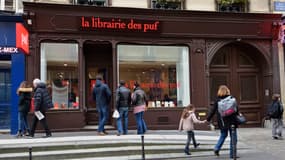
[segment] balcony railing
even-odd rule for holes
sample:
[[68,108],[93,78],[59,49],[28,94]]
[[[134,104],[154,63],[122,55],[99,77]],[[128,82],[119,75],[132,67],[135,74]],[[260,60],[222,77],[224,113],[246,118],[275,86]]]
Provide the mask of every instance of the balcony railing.
[[165,9],[180,10],[182,9],[182,1],[180,0],[152,0],[152,8],[157,9]]
[[106,0],[77,0],[77,3],[81,5],[87,5],[102,6],[106,6]]

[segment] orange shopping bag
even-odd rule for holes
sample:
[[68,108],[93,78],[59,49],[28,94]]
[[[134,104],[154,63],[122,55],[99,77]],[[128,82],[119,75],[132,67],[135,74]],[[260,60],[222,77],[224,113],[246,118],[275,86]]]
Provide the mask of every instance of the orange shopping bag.
[[30,108],[30,112],[34,112],[35,108],[34,103],[34,98],[32,98],[31,101]]

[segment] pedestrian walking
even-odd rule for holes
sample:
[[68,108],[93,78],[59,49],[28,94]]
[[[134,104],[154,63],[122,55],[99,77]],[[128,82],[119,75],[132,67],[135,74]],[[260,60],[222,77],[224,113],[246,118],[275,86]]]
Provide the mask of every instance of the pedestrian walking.
[[31,131],[31,137],[34,137],[35,131],[38,122],[39,120],[41,124],[45,130],[46,135],[42,137],[45,137],[43,138],[51,137],[52,135],[50,130],[49,129],[47,122],[46,112],[48,109],[53,107],[52,100],[50,96],[46,87],[46,84],[39,79],[37,79],[37,78],[33,80],[34,92],[34,105],[35,109],[33,118],[32,122]]
[[99,122],[98,131],[98,135],[104,135],[108,134],[105,130],[104,126],[108,118],[109,109],[109,105],[111,98],[111,92],[107,84],[104,84],[102,81],[102,77],[99,75],[97,75],[96,78],[96,83],[93,89],[93,99],[96,103],[96,108],[98,112],[99,116]]
[[17,91],[17,95],[19,96],[18,105],[19,123],[17,137],[28,136],[30,135],[30,128],[27,119],[28,114],[30,110],[32,94],[33,89],[32,88],[28,83],[27,81],[22,81]]
[[131,94],[130,89],[128,89],[125,85],[125,81],[121,79],[120,84],[116,91],[116,109],[118,110],[120,115],[118,119],[117,117],[117,128],[118,132],[117,135],[119,136],[122,134],[126,135],[127,133],[128,135],[128,116],[129,108],[131,104]]
[[183,111],[181,115],[179,126],[179,129],[177,130],[181,131],[183,130],[187,132],[187,139],[185,147],[184,152],[186,155],[191,155],[189,147],[192,138],[194,148],[196,148],[201,144],[196,142],[194,130],[194,123],[205,123],[206,121],[207,120],[202,121],[198,120],[195,114],[195,107],[193,104],[189,104]]
[[282,104],[280,100],[280,94],[273,94],[272,99],[272,101],[268,108],[268,112],[267,114],[272,122],[272,135],[273,139],[283,139],[282,135],[283,125],[283,113],[284,109]]
[[224,142],[228,135],[229,132],[231,140],[230,145],[230,158],[237,158],[234,150],[234,146],[232,146],[237,144],[237,130],[238,124],[236,118],[238,114],[238,108],[237,103],[234,97],[230,95],[230,91],[228,87],[224,85],[220,85],[217,94],[217,98],[213,106],[209,111],[209,113],[207,117],[207,121],[210,122],[215,113],[217,116],[218,126],[220,129],[220,136],[218,141],[214,148],[214,154],[219,157],[219,152],[221,149]]
[[135,82],[134,85],[134,91],[132,95],[132,104],[134,107],[133,112],[135,115],[135,117],[137,125],[137,134],[143,134],[147,131],[147,127],[143,117],[146,109],[147,101],[145,92],[143,91],[138,82]]

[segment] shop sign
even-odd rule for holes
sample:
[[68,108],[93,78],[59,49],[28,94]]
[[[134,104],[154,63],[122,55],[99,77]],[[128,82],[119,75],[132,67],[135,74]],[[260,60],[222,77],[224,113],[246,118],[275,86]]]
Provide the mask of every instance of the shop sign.
[[0,54],[11,54],[18,53],[18,48],[14,47],[0,47]]
[[285,11],[285,2],[279,2],[275,1],[274,4],[274,10],[277,11]]
[[16,23],[16,47],[23,51],[25,54],[29,54],[29,34],[25,27],[20,23]]
[[159,33],[161,29],[161,23],[160,21],[148,20],[128,19],[114,18],[110,18],[90,17],[86,17],[82,16],[80,19],[80,29],[84,31],[109,31],[126,32],[130,32],[151,33]]

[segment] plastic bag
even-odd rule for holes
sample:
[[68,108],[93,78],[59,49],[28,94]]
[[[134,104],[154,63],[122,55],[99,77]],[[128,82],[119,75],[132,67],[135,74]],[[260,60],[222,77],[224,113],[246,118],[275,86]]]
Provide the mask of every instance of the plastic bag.
[[115,110],[114,111],[112,117],[115,118],[119,118],[120,116],[120,115],[117,109]]

